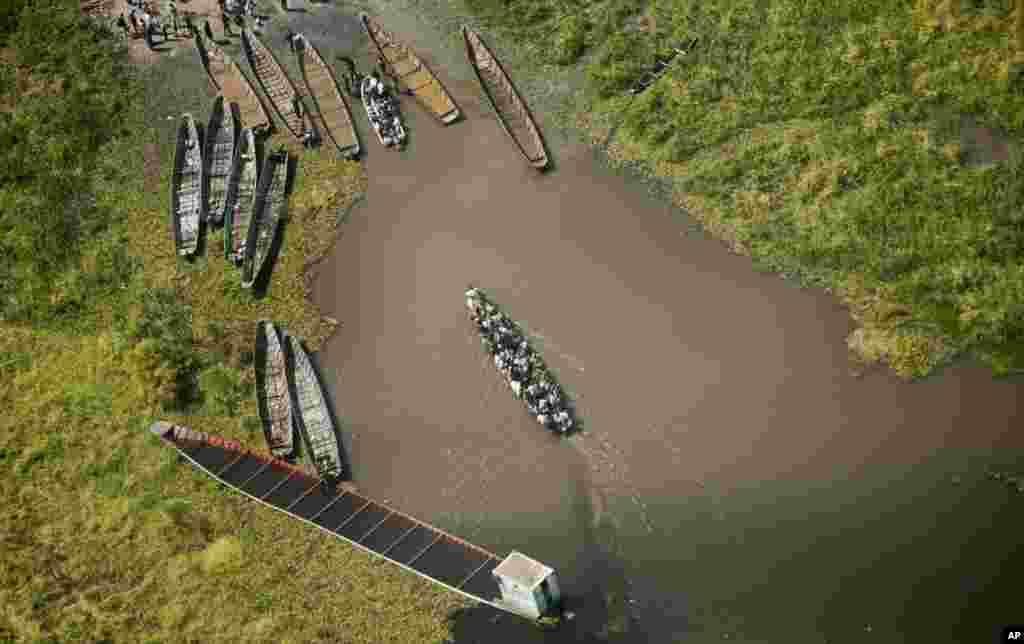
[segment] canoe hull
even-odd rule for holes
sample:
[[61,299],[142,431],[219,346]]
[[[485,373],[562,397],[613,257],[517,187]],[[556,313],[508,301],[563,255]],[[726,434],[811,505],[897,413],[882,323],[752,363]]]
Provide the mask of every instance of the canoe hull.
[[287,362],[280,332],[272,322],[261,319],[256,326],[254,364],[258,410],[266,441],[271,452],[278,458],[290,458],[294,453],[294,423],[286,367]]
[[[500,63],[483,41],[475,32],[464,26],[462,31],[468,59],[483,90],[485,96],[497,119],[508,136],[512,139],[523,158],[533,167],[539,171],[545,170],[549,164],[549,157],[540,132],[532,115]],[[513,127],[510,120],[514,118],[522,125],[521,131]],[[502,105],[507,105],[507,109],[502,109]]]
[[242,265],[242,287],[249,288],[268,270],[271,251],[276,240],[285,204],[285,185],[288,161],[288,155],[284,150],[280,150],[269,155],[261,170],[254,203],[253,213],[246,236],[245,253]]
[[203,178],[202,146],[195,121],[190,114],[184,114],[177,135],[175,157],[171,180],[170,218],[173,237],[177,254],[189,258],[194,255],[198,247],[201,230],[204,197]]
[[306,131],[311,128],[307,114],[296,113],[296,105],[300,100],[293,84],[271,50],[262,43],[252,31],[245,29],[242,33],[242,48],[253,72],[270,103],[272,108],[292,135],[301,140]]
[[365,13],[360,13],[360,20],[378,55],[384,59],[399,84],[410,92],[423,107],[443,124],[448,125],[459,120],[461,113],[450,94],[430,68],[426,64],[409,46],[401,42]]
[[231,109],[231,105],[225,105],[224,96],[220,95],[215,99],[206,133],[206,147],[204,153],[205,166],[204,171],[206,202],[205,221],[217,226],[223,223],[231,170],[238,136],[238,123],[235,117],[237,110]]
[[286,349],[290,390],[297,428],[304,446],[320,476],[327,479],[339,479],[345,474],[337,432],[327,404],[322,386],[305,350],[296,338],[289,335],[286,339]]
[[341,155],[349,159],[358,159],[361,148],[351,111],[342,91],[330,69],[314,46],[302,35],[295,35],[295,52],[302,77],[307,92],[315,106],[321,127],[334,144]]
[[248,231],[254,208],[258,174],[255,140],[255,136],[250,128],[243,128],[240,133],[233,160],[225,213],[225,232],[224,236],[225,258],[237,264],[242,262]]

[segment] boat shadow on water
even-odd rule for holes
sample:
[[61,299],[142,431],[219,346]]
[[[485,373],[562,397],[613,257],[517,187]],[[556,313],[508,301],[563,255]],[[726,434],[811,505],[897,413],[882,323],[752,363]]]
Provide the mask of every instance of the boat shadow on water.
[[[284,196],[283,214],[279,223],[279,228],[272,242],[266,262],[257,276],[253,283],[252,292],[255,299],[261,299],[265,296],[270,285],[280,250],[285,242],[288,232],[288,224],[290,220],[290,211],[288,201],[291,196],[296,174],[298,159],[289,152],[287,163]],[[258,173],[262,173],[264,164],[258,160],[264,159],[265,144],[261,137],[256,137],[256,142]]]

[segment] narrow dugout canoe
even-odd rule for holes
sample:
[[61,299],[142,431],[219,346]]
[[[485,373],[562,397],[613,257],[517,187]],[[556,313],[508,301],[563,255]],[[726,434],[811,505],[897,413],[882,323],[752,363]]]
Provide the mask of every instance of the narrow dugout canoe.
[[204,160],[206,164],[204,171],[206,206],[205,220],[217,226],[223,223],[226,206],[229,180],[237,140],[238,126],[233,116],[231,106],[225,106],[224,95],[219,95],[214,101],[205,137]]
[[301,437],[308,453],[320,476],[326,478],[340,478],[344,473],[337,433],[329,411],[321,384],[305,351],[298,339],[293,336],[286,335],[289,383],[292,399],[292,405]]
[[269,155],[261,170],[257,188],[253,212],[246,238],[244,259],[242,265],[242,287],[250,288],[268,267],[268,261],[274,242],[277,236],[286,201],[285,188],[288,160],[288,153],[282,149]]
[[294,38],[294,48],[307,93],[312,99],[322,128],[343,156],[351,159],[358,158],[360,151],[360,145],[350,109],[329,67],[317,50],[303,35],[297,34]]
[[544,170],[550,161],[543,140],[530,111],[499,62],[477,34],[464,25],[462,29],[468,58],[499,123],[516,145],[524,159],[537,170]]
[[251,128],[243,128],[240,134],[230,175],[226,208],[224,241],[225,247],[225,258],[237,264],[241,263],[244,257],[248,231],[254,208],[258,174],[255,138]]
[[242,33],[243,51],[259,83],[269,100],[272,107],[291,134],[300,140],[310,127],[308,114],[301,113],[296,109],[302,104],[292,82],[272,53],[251,30],[244,29]]
[[288,458],[294,454],[294,425],[290,393],[286,368],[286,356],[279,331],[275,324],[267,320],[260,320],[256,327],[254,359],[255,383],[255,390],[258,406],[258,412],[269,449],[274,456],[280,458]]
[[379,55],[383,57],[400,86],[411,92],[419,103],[429,112],[446,125],[454,122],[460,118],[460,112],[449,92],[444,87],[436,76],[410,47],[398,40],[377,21],[362,13],[360,19],[370,39]]
[[198,247],[203,206],[203,167],[200,141],[195,122],[191,114],[186,113],[182,116],[177,135],[175,157],[171,180],[170,213],[172,232],[177,253],[181,256],[193,256]]

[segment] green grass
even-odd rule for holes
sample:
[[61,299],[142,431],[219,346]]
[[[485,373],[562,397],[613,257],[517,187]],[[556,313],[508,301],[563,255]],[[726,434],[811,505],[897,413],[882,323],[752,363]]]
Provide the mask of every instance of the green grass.
[[[0,296],[0,405],[0,515],[4,556],[0,562],[0,642],[159,641],[248,641],[309,642],[331,632],[352,642],[438,642],[447,638],[446,614],[466,602],[395,568],[378,566],[365,554],[255,504],[204,477],[146,431],[158,417],[259,446],[263,442],[252,393],[252,341],[255,319],[274,318],[317,350],[334,328],[309,301],[305,265],[331,249],[338,226],[337,213],[356,200],[366,186],[360,164],[337,160],[328,150],[310,152],[281,139],[300,160],[282,249],[266,296],[259,300],[238,288],[238,272],[216,252],[220,232],[210,238],[206,255],[191,265],[176,259],[166,226],[168,172],[175,122],[166,120],[167,111],[192,111],[202,121],[211,101],[195,61],[185,55],[145,70],[126,70],[121,51],[107,49],[108,38],[78,20],[78,3],[49,0],[32,4],[34,15],[16,20],[0,9],[0,105],[0,247],[0,282],[8,286]],[[6,109],[16,88],[24,93],[13,111]]]
[[[577,11],[571,33],[584,32],[584,51],[563,57],[566,39],[556,3],[545,0],[512,0],[501,8],[476,0],[464,4],[508,42],[531,38],[533,59],[577,64],[588,80],[571,105],[573,121],[599,143],[618,125],[607,154],[613,161],[636,167],[666,184],[676,203],[737,252],[751,256],[757,269],[777,272],[838,294],[859,324],[848,343],[860,360],[883,361],[906,377],[923,376],[958,354],[974,353],[1001,375],[1024,369],[1024,291],[1020,136],[1024,130],[1024,23],[1001,4],[982,11],[960,2],[876,0],[803,3],[775,0],[754,3],[731,0],[653,0],[647,5],[625,0],[603,0],[598,11]],[[691,35],[701,38],[692,52],[675,60],[667,73],[634,100],[626,92],[657,55]],[[535,38],[546,29],[552,38]]]

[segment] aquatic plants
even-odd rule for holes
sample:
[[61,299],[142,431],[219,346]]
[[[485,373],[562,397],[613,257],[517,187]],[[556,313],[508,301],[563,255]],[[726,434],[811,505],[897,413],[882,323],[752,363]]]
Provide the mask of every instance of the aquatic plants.
[[[675,202],[736,252],[751,256],[757,265],[837,294],[849,307],[859,327],[847,341],[853,354],[864,361],[885,361],[903,377],[923,376],[958,354],[974,353],[1000,375],[1024,369],[1024,280],[1022,258],[1020,134],[1024,131],[1024,2],[960,9],[960,2],[879,0],[819,3],[657,0],[645,5],[625,0],[602,0],[576,12],[587,35],[581,65],[589,82],[572,103],[576,122],[598,143],[615,133],[606,152],[613,162],[634,165],[668,185]],[[557,26],[554,0],[509,0],[504,11],[479,10],[477,17],[513,41],[533,37],[530,55],[538,61],[557,61],[562,46],[557,38],[535,37]],[[624,92],[654,60],[674,44],[698,34],[701,40],[691,52],[674,60],[661,78],[635,99]]]

